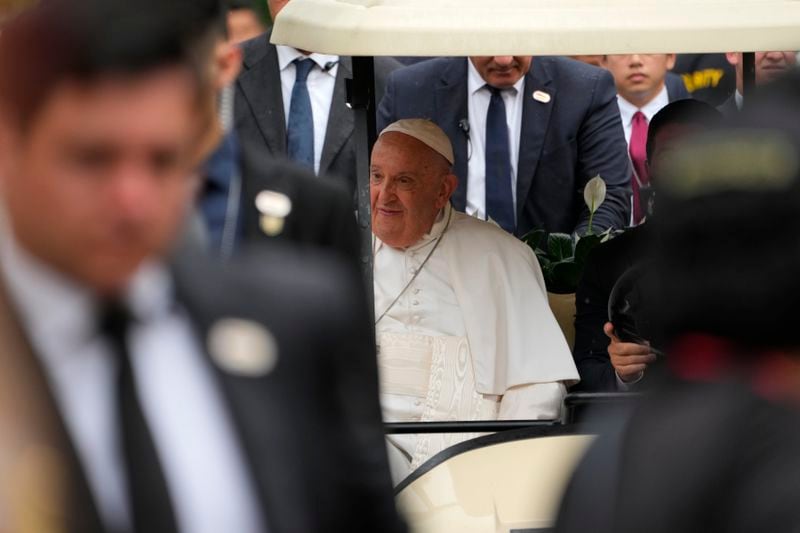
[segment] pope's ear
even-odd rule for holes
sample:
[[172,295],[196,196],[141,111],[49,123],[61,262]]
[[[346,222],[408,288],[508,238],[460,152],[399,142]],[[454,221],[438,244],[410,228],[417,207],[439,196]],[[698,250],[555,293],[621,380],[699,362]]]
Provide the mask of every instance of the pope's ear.
[[442,204],[440,208],[447,204],[457,187],[458,179],[456,175],[449,173],[444,178],[442,184],[442,190],[440,199]]

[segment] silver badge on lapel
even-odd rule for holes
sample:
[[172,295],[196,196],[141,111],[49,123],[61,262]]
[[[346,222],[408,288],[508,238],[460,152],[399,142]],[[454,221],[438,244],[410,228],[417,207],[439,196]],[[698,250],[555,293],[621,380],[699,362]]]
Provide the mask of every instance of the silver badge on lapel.
[[267,374],[274,369],[278,358],[277,344],[272,334],[265,328],[256,322],[247,320],[229,318],[220,320],[211,327],[208,336],[208,347],[210,355],[218,366],[229,373],[253,377],[262,376]]
[[258,193],[255,199],[256,207],[260,214],[260,229],[267,235],[271,237],[277,236],[283,231],[285,219],[291,212],[292,208],[292,203],[289,197],[284,194],[278,192],[265,190]]
[[547,93],[543,91],[538,90],[533,93],[532,98],[537,101],[543,103],[549,103],[551,100],[551,96]]

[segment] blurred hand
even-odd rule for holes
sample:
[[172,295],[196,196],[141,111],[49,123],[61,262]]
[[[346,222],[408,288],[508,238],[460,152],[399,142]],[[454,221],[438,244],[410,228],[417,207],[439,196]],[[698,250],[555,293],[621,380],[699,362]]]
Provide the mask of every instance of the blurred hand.
[[615,334],[613,325],[608,321],[604,326],[604,331],[611,341],[608,347],[608,351],[613,366],[617,374],[622,381],[626,383],[640,379],[647,366],[656,361],[656,356],[651,350],[649,344],[639,344],[622,342]]

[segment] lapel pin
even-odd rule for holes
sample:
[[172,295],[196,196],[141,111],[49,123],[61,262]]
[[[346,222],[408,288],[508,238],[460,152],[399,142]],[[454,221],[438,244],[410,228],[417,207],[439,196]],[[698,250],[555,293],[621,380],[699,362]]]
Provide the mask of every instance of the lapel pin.
[[265,190],[258,193],[255,200],[256,207],[261,215],[260,220],[260,229],[267,235],[271,237],[277,236],[283,231],[285,219],[291,212],[292,208],[292,203],[289,197],[284,194],[278,192]]
[[272,216],[261,215],[259,225],[263,233],[270,237],[275,237],[282,233],[284,226],[284,218],[280,218]]
[[220,320],[213,325],[209,331],[207,342],[210,355],[218,366],[229,373],[249,377],[255,377],[264,376],[274,369],[277,362],[277,344],[271,333],[259,323],[247,320],[229,318]]
[[548,103],[551,101],[551,97],[548,93],[538,90],[532,94],[533,99],[539,102],[544,103]]

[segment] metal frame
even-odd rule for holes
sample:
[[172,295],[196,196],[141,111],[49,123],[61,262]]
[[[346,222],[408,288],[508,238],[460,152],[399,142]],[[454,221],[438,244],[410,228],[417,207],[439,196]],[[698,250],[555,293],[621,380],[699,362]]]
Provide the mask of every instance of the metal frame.
[[[369,169],[371,152],[377,137],[376,126],[376,110],[374,68],[374,58],[368,57],[352,57],[353,79],[346,79],[347,105],[354,111],[354,133],[356,152],[356,162],[358,209],[358,220],[361,248],[361,265],[368,294],[372,294],[373,272],[372,240],[370,204],[370,190]],[[368,298],[370,313],[374,321],[374,299]]]

